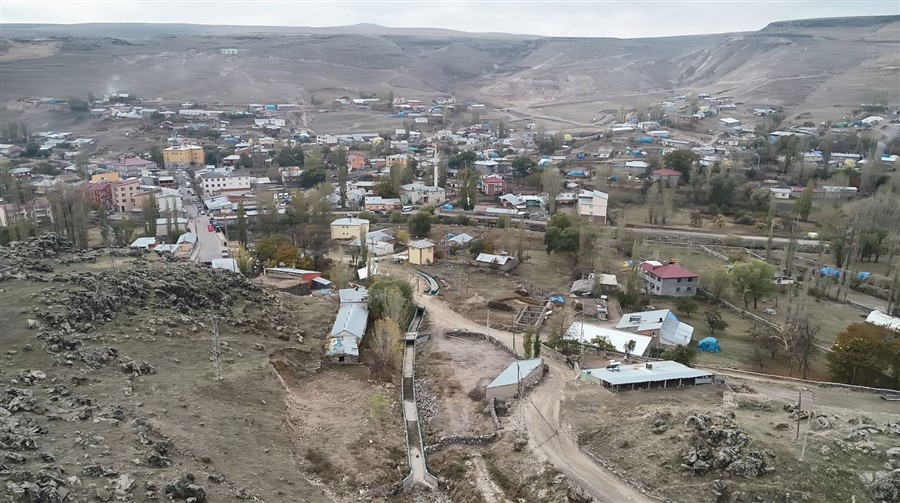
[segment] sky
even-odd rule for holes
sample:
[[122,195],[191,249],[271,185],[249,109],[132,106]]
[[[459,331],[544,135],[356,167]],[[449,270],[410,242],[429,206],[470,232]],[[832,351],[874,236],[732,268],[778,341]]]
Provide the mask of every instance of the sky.
[[498,32],[552,36],[633,38],[747,31],[759,30],[772,21],[811,18],[879,15],[900,15],[900,0],[831,1],[827,0],[745,1],[714,0],[604,1],[548,1],[530,2],[495,0],[447,1],[420,0],[399,2],[353,1],[310,2],[291,0],[260,1],[222,0],[101,0],[89,1],[1,0],[0,5],[0,23],[57,23],[128,22],[321,27],[371,23],[394,27],[431,27],[473,32]]

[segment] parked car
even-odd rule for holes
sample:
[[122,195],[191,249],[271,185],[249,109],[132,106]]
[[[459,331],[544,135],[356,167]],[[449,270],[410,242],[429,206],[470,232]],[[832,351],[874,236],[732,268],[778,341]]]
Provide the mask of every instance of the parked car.
[[763,308],[763,313],[767,315],[776,315],[777,313],[775,309],[771,308],[765,308],[764,310]]
[[406,213],[413,211],[413,207],[411,206],[403,206],[401,210],[401,212]]

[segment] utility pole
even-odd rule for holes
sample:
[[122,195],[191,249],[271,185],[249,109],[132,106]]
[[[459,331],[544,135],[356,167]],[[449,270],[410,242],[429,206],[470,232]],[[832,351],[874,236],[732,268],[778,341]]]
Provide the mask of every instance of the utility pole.
[[802,390],[798,391],[798,395],[797,416],[797,423],[796,436],[796,440],[799,440],[801,415],[800,412],[802,412],[801,406],[802,402]]
[[221,364],[220,359],[221,353],[220,349],[221,347],[221,343],[218,325],[218,316],[213,316],[212,320],[213,340],[213,359],[215,374],[215,380],[220,381],[223,379],[221,373]]

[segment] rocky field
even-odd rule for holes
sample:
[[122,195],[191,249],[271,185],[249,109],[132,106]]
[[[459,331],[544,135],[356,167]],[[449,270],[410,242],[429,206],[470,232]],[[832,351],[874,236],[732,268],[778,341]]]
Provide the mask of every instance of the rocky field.
[[[296,379],[300,359],[310,375],[319,372],[322,330],[330,324],[335,308],[329,301],[270,294],[230,273],[167,261],[128,250],[75,252],[68,242],[46,235],[0,251],[0,348],[0,490],[4,501],[52,502],[73,501],[154,501],[164,499],[191,501],[334,501],[304,453],[310,449],[292,434],[286,411],[287,379]],[[293,374],[283,378],[278,370]]]

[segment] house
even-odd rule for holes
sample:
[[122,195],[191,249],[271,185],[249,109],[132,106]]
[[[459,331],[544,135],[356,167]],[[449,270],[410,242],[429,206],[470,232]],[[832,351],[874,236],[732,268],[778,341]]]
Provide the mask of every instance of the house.
[[487,386],[485,395],[487,399],[505,400],[517,397],[520,391],[538,382],[543,374],[543,358],[535,358],[533,359],[516,361],[511,364],[505,369]]
[[[394,245],[390,242],[394,239],[391,235],[379,230],[367,233],[365,237],[366,248],[369,253],[375,256],[382,256],[392,254],[394,253]],[[353,247],[361,247],[361,242],[358,236],[349,244]]]
[[155,247],[157,243],[157,237],[140,237],[130,244],[129,247],[132,248],[149,250]]
[[497,255],[485,253],[481,253],[475,258],[476,265],[496,268],[501,271],[508,271],[514,268],[519,264],[516,258],[508,255]]
[[32,200],[21,203],[8,202],[10,203],[0,203],[0,227],[7,227],[23,221],[36,225],[53,220],[50,203],[46,197],[38,197]]
[[368,233],[370,223],[367,219],[362,219],[350,217],[336,219],[331,224],[331,239],[349,239],[358,238],[361,233]]
[[105,181],[110,182],[117,182],[122,180],[118,172],[109,172],[107,173],[99,173],[92,175],[91,180],[93,183]]
[[596,223],[605,224],[607,219],[608,199],[608,194],[601,191],[593,190],[582,190],[577,197],[577,211],[579,218]]
[[651,179],[655,182],[660,181],[667,187],[677,187],[679,181],[682,175],[682,173],[678,171],[670,169],[659,169],[651,172]]
[[11,170],[9,172],[12,177],[17,180],[30,180],[32,177],[32,172],[31,168],[27,167],[19,167]]
[[138,203],[140,191],[140,178],[130,178],[122,181],[112,183],[112,193],[114,210],[122,213],[130,212],[139,207]]
[[583,345],[591,345],[593,340],[598,337],[605,339],[614,347],[617,352],[625,353],[629,342],[634,340],[635,346],[629,353],[640,356],[645,354],[653,339],[652,337],[599,326],[576,321],[569,328],[563,336],[564,339],[575,341]]
[[624,314],[615,327],[620,330],[653,337],[655,342],[661,345],[668,346],[688,345],[691,341],[694,328],[690,325],[679,321],[672,311],[668,309]]
[[106,163],[108,169],[117,173],[123,178],[139,176],[146,170],[156,171],[158,168],[157,164],[153,161],[142,159],[135,157],[127,157],[127,158],[111,161]]
[[434,263],[434,244],[431,240],[423,239],[421,240],[413,241],[408,244],[409,252],[409,262],[416,265],[428,265]]
[[599,147],[595,155],[593,155],[597,158],[602,159],[609,159],[613,156],[614,152],[614,147]]
[[233,273],[240,273],[237,263],[236,259],[230,258],[215,258],[217,259],[212,259],[210,264],[212,269],[221,269],[229,271]]
[[651,295],[670,296],[694,296],[697,292],[699,275],[673,263],[665,264],[654,261],[648,261],[639,265],[643,272],[646,292]]
[[205,165],[205,153],[202,147],[195,145],[182,145],[169,147],[163,150],[163,154],[164,164],[167,169],[187,168],[191,166],[201,166]]
[[339,290],[340,306],[326,345],[326,355],[337,363],[354,363],[358,361],[359,351],[359,343],[365,334],[368,320],[367,292],[365,288],[357,287]]
[[775,199],[790,199],[792,192],[792,188],[787,188],[773,187],[769,189],[771,194]]
[[725,117],[718,119],[718,123],[727,127],[735,127],[741,125],[741,121],[733,118]]
[[88,182],[85,187],[89,200],[96,205],[100,206],[104,206],[108,209],[112,209],[113,205],[113,198],[112,183],[103,181],[95,183],[93,182]]
[[647,162],[643,161],[627,161],[623,166],[627,169],[646,170],[650,166]]
[[377,196],[366,196],[364,199],[363,205],[366,211],[374,211],[389,212],[401,208],[401,200],[398,198],[384,198]]
[[492,160],[478,160],[480,161],[475,161],[473,166],[476,171],[481,175],[487,175],[495,172],[495,171],[499,165],[499,162]]
[[627,365],[623,365],[611,360],[606,368],[585,369],[579,374],[579,379],[600,384],[614,391],[641,389],[677,387],[689,385],[713,384],[715,375],[711,372],[695,369],[674,361],[658,361]]
[[429,186],[419,183],[412,183],[401,186],[401,195],[407,199],[410,204],[424,204],[439,205],[444,203],[446,199],[445,189],[434,186]]
[[482,179],[481,181],[484,193],[489,196],[501,195],[506,193],[507,184],[505,180],[498,176],[489,176]]
[[449,235],[452,237],[448,237],[447,241],[450,246],[463,247],[467,246],[475,238],[465,233],[456,235]]
[[397,167],[404,170],[407,166],[408,160],[408,154],[395,154],[386,157],[386,167],[388,168]]
[[347,161],[348,167],[350,171],[356,170],[360,170],[364,168],[367,162],[366,156],[360,153],[356,152],[352,152],[347,154]]
[[231,191],[250,190],[252,186],[252,177],[246,176],[236,175],[232,173],[208,172],[200,175],[201,186],[204,194],[210,196],[223,191]]

